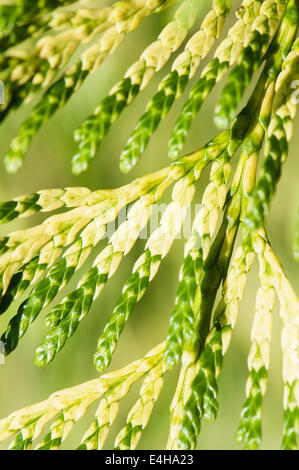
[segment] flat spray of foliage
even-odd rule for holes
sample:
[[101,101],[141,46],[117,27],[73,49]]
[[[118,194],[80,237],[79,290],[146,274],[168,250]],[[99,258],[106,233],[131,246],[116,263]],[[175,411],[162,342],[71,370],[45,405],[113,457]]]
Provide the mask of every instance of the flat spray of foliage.
[[[47,333],[34,355],[37,366],[47,365],[71,338],[149,220],[154,203],[160,200],[167,188],[172,187],[172,198],[156,230],[151,234],[128,279],[95,348],[94,363],[101,377],[71,388],[57,392],[44,401],[15,412],[0,421],[0,441],[14,436],[10,449],[58,449],[91,404],[99,402],[95,417],[82,439],[79,449],[102,449],[122,399],[136,381],[142,381],[138,400],[129,412],[126,425],[116,436],[115,449],[135,449],[162,389],[165,374],[176,365],[182,369],[171,405],[168,449],[192,449],[196,447],[202,420],[215,420],[218,409],[218,379],[238,316],[238,308],[254,258],[258,261],[260,282],[252,328],[245,401],[236,435],[238,441],[247,449],[257,449],[261,443],[263,398],[267,388],[271,334],[271,316],[276,296],[280,305],[284,388],[283,449],[296,449],[299,430],[299,301],[270,245],[265,228],[265,218],[287,156],[296,109],[291,83],[299,77],[299,0],[245,0],[237,6],[235,22],[224,38],[220,37],[231,7],[231,0],[208,0],[209,10],[201,25],[198,18],[199,0],[129,0],[99,7],[90,2],[71,5],[71,1],[14,0],[0,3],[0,78],[6,84],[6,103],[1,108],[1,119],[43,90],[43,96],[20,128],[5,157],[7,171],[15,171],[21,166],[30,143],[43,123],[67,102],[89,76],[147,16],[173,6],[173,17],[125,74],[74,133],[79,148],[71,161],[75,174],[87,169],[113,123],[181,46],[180,52],[141,116],[121,155],[120,168],[126,172],[136,165],[155,130],[196,73],[218,39],[213,55],[199,74],[183,107],[169,140],[169,155],[176,160],[166,168],[139,178],[118,189],[91,191],[86,188],[50,189],[23,196],[0,205],[1,223],[40,212],[50,212],[60,208],[65,209],[45,219],[41,225],[12,233],[0,239],[0,313],[4,314],[12,302],[26,292],[26,296],[2,335],[6,355],[11,354],[34,321],[68,283],[106,233],[107,224],[115,220],[120,210],[130,204],[127,219],[118,227],[74,291],[55,304],[45,318]],[[192,234],[185,246],[179,281],[166,339],[142,358],[115,372],[106,372],[122,332],[169,250],[191,204],[203,169],[211,165],[210,180],[204,192],[201,208],[194,218]],[[225,83],[215,113],[215,123],[223,130],[202,148],[182,157],[182,149],[193,121],[215,84],[224,79]],[[252,83],[254,74],[258,76],[246,105],[240,110],[241,99]],[[87,46],[77,60],[67,65],[79,44]],[[238,159],[235,173],[231,175],[233,157]],[[48,433],[41,439],[41,432],[49,425]],[[241,233],[241,243],[237,243],[237,233]],[[222,299],[215,305],[217,293]]]

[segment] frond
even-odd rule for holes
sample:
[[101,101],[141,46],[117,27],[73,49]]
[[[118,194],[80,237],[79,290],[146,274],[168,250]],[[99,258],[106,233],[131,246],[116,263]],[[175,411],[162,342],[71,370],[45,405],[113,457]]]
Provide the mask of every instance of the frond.
[[[117,433],[115,449],[135,449],[161,392],[165,374],[175,366],[180,365],[180,375],[170,409],[170,427],[167,449],[195,449],[203,420],[214,421],[218,411],[218,380],[237,320],[249,273],[256,258],[259,265],[259,281],[248,362],[249,375],[246,387],[246,396],[236,437],[247,449],[257,449],[261,444],[263,399],[266,392],[270,358],[271,320],[276,296],[280,306],[284,393],[283,449],[297,449],[299,406],[299,301],[281,265],[271,247],[266,230],[266,220],[288,153],[296,110],[291,83],[299,77],[299,4],[297,0],[244,0],[237,12],[237,19],[201,73],[182,109],[169,142],[169,155],[178,159],[161,170],[140,177],[120,188],[91,191],[85,187],[43,190],[0,204],[0,223],[43,212],[50,213],[39,225],[8,233],[0,239],[0,313],[4,314],[22,294],[25,298],[9,320],[1,338],[7,355],[13,352],[28,329],[51,303],[51,308],[45,317],[47,332],[35,353],[35,364],[44,366],[51,362],[79,328],[94,303],[150,221],[154,205],[172,188],[171,199],[158,225],[148,238],[95,346],[94,365],[101,374],[108,368],[123,331],[169,252],[193,202],[203,170],[210,166],[209,182],[203,193],[201,209],[194,215],[191,235],[186,241],[178,285],[166,340],[141,359],[125,367],[75,387],[57,392],[44,401],[14,413],[0,421],[0,440],[15,436],[11,449],[57,449],[68,436],[74,425],[94,402],[99,401],[95,417],[82,439],[79,449],[102,449],[119,409],[119,403],[137,380],[143,379],[138,400],[129,412],[126,425]],[[166,0],[129,0],[101,9],[57,9],[63,2],[13,2],[10,7],[0,9],[1,40],[4,45],[0,57],[8,90],[8,100],[3,109],[3,117],[42,87],[48,89],[21,128],[6,157],[6,166],[13,171],[20,166],[31,141],[39,128],[59,108],[63,106],[84,81],[145,17],[177,2]],[[87,168],[113,123],[185,41],[185,46],[174,61],[170,72],[161,82],[121,155],[121,168],[128,172],[138,161],[156,128],[183,92],[220,35],[231,7],[229,0],[213,0],[210,10],[197,31],[188,39],[198,15],[198,1],[185,0],[177,8],[171,21],[165,26],[155,42],[148,47],[75,133],[79,149],[72,162],[74,172],[79,173]],[[194,118],[216,84],[229,72],[215,112],[215,122],[223,129],[205,145],[187,155],[179,157]],[[75,289],[59,301],[57,297],[81,266],[85,270]],[[85,50],[77,62],[62,71],[81,42],[87,44],[95,39],[95,43]],[[125,219],[108,239],[107,228],[125,207],[129,209]],[[29,33],[29,18],[33,18],[34,47],[25,53],[23,41]],[[88,270],[85,264],[104,237],[106,242]],[[19,23],[22,16],[22,28],[14,35],[9,34]],[[239,108],[246,91],[249,97],[244,107]],[[21,9],[28,3],[28,19]],[[43,428],[49,425],[48,433],[41,439]]]

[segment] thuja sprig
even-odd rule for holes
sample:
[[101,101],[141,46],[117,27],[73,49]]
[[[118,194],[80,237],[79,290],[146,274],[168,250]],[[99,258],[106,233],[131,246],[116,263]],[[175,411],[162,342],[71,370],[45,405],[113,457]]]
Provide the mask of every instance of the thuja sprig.
[[288,280],[281,265],[270,246],[267,236],[264,229],[260,229],[253,235],[253,245],[255,251],[266,267],[270,285],[275,291],[280,303],[280,315],[282,322],[282,337],[281,341],[283,357],[284,404],[284,415],[283,434],[282,449],[287,450],[292,450],[297,449],[298,421],[299,415],[298,384],[299,377],[298,370],[299,357],[297,345],[298,343],[298,313],[299,301]]
[[253,322],[251,336],[252,344],[248,359],[248,366],[250,373],[246,386],[246,392],[247,398],[244,404],[241,415],[241,420],[236,434],[236,438],[239,443],[244,443],[245,449],[258,449],[260,445],[262,436],[261,421],[262,423],[262,400],[266,392],[267,384],[267,380],[270,358],[270,348],[272,320],[272,312],[274,307],[275,293],[264,261],[262,257],[260,260],[260,275],[261,285],[257,293],[256,304],[256,310]]
[[[27,51],[22,46],[19,51],[12,49],[4,59],[10,59],[0,76],[6,83],[7,100],[1,118],[5,117],[10,111],[31,98],[40,87],[50,87],[27,120],[22,125],[5,158],[8,171],[16,171],[22,164],[25,155],[33,138],[41,126],[46,121],[71,98],[92,71],[98,68],[105,58],[117,48],[129,31],[136,28],[145,16],[173,4],[171,0],[129,0],[121,5],[117,4],[99,10],[70,12],[50,9],[49,30],[57,30],[57,34],[41,37],[32,51]],[[202,104],[216,83],[222,79],[231,65],[238,63],[230,75],[218,107],[217,119],[229,124],[245,91],[251,80],[252,75],[271,51],[271,42],[282,18],[292,18],[296,24],[296,0],[289,2],[285,0],[245,0],[237,12],[238,19],[216,51],[214,57],[204,69],[199,80],[193,88],[174,129],[169,145],[169,156],[178,157],[191,125]],[[146,49],[139,59],[127,72],[123,78],[100,103],[94,112],[75,132],[75,137],[79,144],[79,152],[73,157],[72,169],[76,173],[86,170],[108,130],[123,110],[149,82],[152,75],[164,65],[170,56],[182,43],[195,20],[198,3],[191,0],[186,0],[178,9],[173,21],[164,28],[157,40]],[[210,11],[204,20],[201,27],[188,41],[183,52],[174,61],[171,72],[163,79],[121,155],[121,170],[128,171],[137,163],[155,129],[168,112],[176,99],[180,97],[203,58],[207,56],[215,41],[220,37],[225,19],[230,10],[231,0],[214,0]],[[97,43],[86,50],[78,61],[67,69],[59,80],[55,82],[56,71],[68,62],[79,42],[87,42],[100,35]],[[287,3],[289,12],[284,16]]]
[[230,2],[226,0],[214,0],[212,6],[212,10],[208,13],[203,22],[199,31],[193,35],[187,44],[184,51],[178,56],[173,64],[171,72],[162,80],[156,92],[148,104],[145,112],[139,120],[135,129],[129,139],[121,155],[120,160],[121,169],[126,172],[132,169],[137,163],[141,155],[144,151],[148,143],[150,138],[162,119],[166,116],[175,100],[181,96],[189,81],[195,73],[200,64],[201,60],[208,54],[214,43],[221,33],[224,25],[224,21],[230,10]]
[[194,325],[195,308],[197,287],[203,272],[203,266],[209,252],[210,246],[210,240],[216,229],[218,216],[225,203],[227,194],[227,185],[230,175],[231,168],[227,149],[213,164],[211,171],[211,182],[207,187],[204,193],[202,202],[203,206],[198,213],[194,221],[192,233],[185,247],[185,257],[180,274],[180,281],[176,296],[176,304],[170,318],[170,324],[167,339],[167,344],[165,352],[165,358],[166,362],[173,366],[177,363],[183,352],[186,356],[187,349],[186,344],[191,343],[193,347],[197,343],[198,339]]
[[[238,59],[237,64],[229,75],[227,82],[222,91],[221,97],[215,111],[215,122],[220,127],[226,128],[234,118],[238,107],[243,95],[249,84],[255,71],[259,68],[269,47],[269,45],[276,31],[278,25],[285,12],[286,1],[276,1],[278,2],[266,1],[261,5],[260,14],[253,22],[251,33],[244,43],[244,47]],[[292,8],[294,8],[294,2],[290,2],[293,3]],[[278,38],[278,43],[281,39],[282,38]]]
[[297,38],[294,44],[292,50],[288,55],[282,67],[282,71],[277,79],[276,90],[280,99],[274,114],[267,129],[268,133],[265,149],[265,157],[259,179],[250,197],[250,202],[247,216],[244,222],[251,228],[258,228],[262,226],[281,174],[281,167],[287,157],[288,151],[288,143],[291,138],[293,128],[292,124],[296,111],[296,105],[291,97],[292,89],[285,85],[285,81],[289,84],[292,79],[297,76],[298,72],[299,56],[299,42]]
[[[249,358],[250,376],[247,383],[247,399],[243,407],[241,421],[237,433],[237,441],[244,442],[245,448],[254,449],[259,447],[261,440],[261,425],[262,399],[266,391],[267,377],[267,372],[269,365],[269,342],[271,338],[271,313],[274,301],[274,289],[273,282],[269,274],[269,267],[264,258],[259,255],[261,281],[262,285],[258,293],[256,317],[252,332],[252,339],[253,343]],[[264,202],[259,205],[250,198],[248,205],[248,212],[244,220],[250,227],[259,227],[263,223],[271,198],[280,175],[280,168],[287,155],[287,142],[290,138],[292,130],[291,121],[294,117],[295,106],[287,106],[286,103],[290,103],[290,95],[288,91],[284,96],[286,89],[282,84],[286,80],[290,79],[290,71],[293,67],[288,67],[290,59],[295,57],[291,52],[284,63],[284,67],[289,68],[288,73],[282,72],[282,76],[277,77],[276,91],[280,90],[281,96],[279,102],[284,104],[278,104],[276,112],[269,125],[270,133],[269,133],[265,150],[266,155],[261,174],[252,194],[251,198],[256,198],[259,191],[259,198],[263,197],[263,193],[259,188],[266,187],[265,181],[266,167],[268,172],[267,189],[267,197],[264,198]],[[284,106],[289,111],[285,113],[285,125],[280,125],[278,133],[277,122]],[[290,442],[292,441],[294,434],[293,428],[290,434]],[[291,428],[295,425],[291,418],[291,424],[285,426]],[[284,440],[284,446],[288,446],[288,436]],[[270,172],[272,180],[269,185],[269,178]],[[285,435],[289,434],[286,429]],[[295,412],[292,416],[296,416]]]
[[183,42],[188,32],[195,22],[199,7],[199,3],[192,0],[186,0],[178,9],[175,14],[174,18],[162,31],[154,42],[144,50],[138,61],[133,64],[125,74],[123,79],[112,88],[108,96],[102,100],[95,110],[93,114],[87,118],[75,132],[75,139],[78,143],[79,147],[78,153],[73,157],[72,164],[73,171],[76,173],[86,170],[91,160],[95,155],[102,141],[112,125],[126,107],[135,99],[139,92],[147,86],[154,74],[162,68],[172,54]]
[[[133,450],[137,446],[143,431],[149,421],[155,403],[158,399],[163,387],[163,377],[166,373],[168,368],[164,361],[160,360],[147,374],[140,389],[139,398],[129,412],[126,425],[118,434],[115,441],[115,448],[123,450]],[[96,418],[85,434],[79,447],[80,450],[102,450],[108,435],[109,429],[116,418],[119,408],[119,397],[113,392],[107,395],[101,401],[96,413]],[[125,388],[122,393],[127,393]]]
[[[25,122],[21,126],[17,135],[13,140],[5,159],[6,166],[9,171],[16,171],[21,165],[33,138],[41,126],[60,108],[68,101],[74,92],[78,90],[91,71],[96,70],[103,62],[109,54],[113,53],[125,38],[128,33],[133,30],[150,14],[160,6],[174,3],[170,0],[138,0],[133,3],[133,8],[120,8],[119,15],[111,13],[112,25],[105,30],[96,43],[83,52],[81,58],[74,64],[69,66],[60,79],[52,84]],[[33,67],[25,85],[21,82],[20,87],[15,90],[13,82],[11,91],[8,83],[8,95],[12,97],[6,104],[6,109],[2,118],[14,107],[19,106],[25,98],[27,99],[42,85],[46,87],[54,81],[58,65],[67,63],[78,45],[88,36],[90,41],[94,35],[89,29],[71,28],[58,33],[57,37],[41,38],[43,46],[43,55],[34,52],[30,52],[29,70]],[[57,58],[57,48],[60,52],[61,57]],[[58,39],[60,37],[64,38],[64,43]],[[101,16],[98,21],[101,25]],[[20,77],[19,71],[16,78]]]
[[[128,220],[122,224],[114,234],[108,246],[101,253],[94,262],[94,266],[82,279],[79,283],[78,288],[73,294],[65,299],[47,318],[47,325],[55,326],[67,316],[65,322],[69,319],[74,329],[75,325],[72,313],[72,305],[78,310],[80,298],[82,303],[78,319],[88,312],[91,302],[87,303],[85,297],[90,291],[92,300],[95,293],[99,295],[101,288],[117,268],[123,254],[128,251],[138,237],[139,231],[146,222],[150,214],[150,207],[163,193],[163,186],[159,194],[158,188],[166,177],[166,173],[157,172],[161,174],[150,175],[147,182],[143,181],[139,186],[138,181],[129,187],[123,187],[122,191],[116,192],[117,199],[112,204],[104,199],[96,219],[91,222],[81,234],[80,239],[71,246],[60,260],[55,263],[48,273],[48,277],[37,284],[28,300],[22,303],[17,314],[11,321],[8,329],[3,339],[7,346],[7,351],[13,350],[19,339],[24,333],[29,325],[37,316],[42,309],[55,297],[57,293],[70,279],[74,272],[84,260],[83,252],[86,256],[97,239],[98,242],[105,233],[105,225],[100,222],[101,212],[107,222],[115,219],[119,210],[128,203],[141,196],[142,198],[131,209],[128,215]],[[24,265],[24,269],[15,275],[3,298],[2,306],[8,307],[7,299],[13,291],[15,298],[22,290],[21,285],[26,281],[26,288],[30,282],[30,277],[34,283],[37,279],[32,276],[28,277],[28,268],[34,267],[33,275],[37,269],[42,272],[48,268],[48,264],[43,259],[43,249],[37,258]],[[171,176],[168,182],[164,183],[164,191],[171,183]],[[100,192],[95,196],[102,200]],[[14,292],[16,284],[18,288],[16,295]],[[106,193],[113,197],[113,191]],[[146,195],[142,196],[142,187]],[[52,265],[55,260],[52,253]],[[83,206],[84,213],[87,205]]]
[[[193,86],[188,100],[185,104],[169,141],[169,153],[174,157],[178,155],[182,149],[193,121],[198,113],[203,103],[217,82],[221,80],[231,65],[236,62],[244,46],[249,39],[252,32],[257,27],[262,26],[265,32],[270,31],[273,36],[279,24],[279,20],[282,18],[284,9],[280,8],[278,12],[275,7],[277,3],[275,0],[265,1],[248,1],[244,9],[240,8],[241,18],[229,32],[228,36],[218,48],[215,53],[213,60],[204,69],[198,82]],[[263,14],[266,8],[268,15]]]
[[[28,230],[13,233],[2,240],[2,256],[0,260],[3,286],[3,295],[2,312],[8,306],[13,296],[19,295],[28,283],[28,270],[33,269],[29,277],[36,283],[35,271],[39,275],[47,273],[45,278],[38,282],[32,293],[20,306],[18,312],[12,319],[6,332],[2,337],[7,353],[12,351],[31,323],[69,281],[75,271],[87,257],[93,247],[105,233],[107,224],[115,219],[121,208],[136,201],[128,215],[128,220],[117,229],[107,247],[101,252],[90,271],[84,275],[76,290],[62,301],[47,317],[47,325],[51,328],[45,344],[38,352],[37,360],[40,365],[49,362],[63,346],[68,337],[72,335],[80,322],[88,312],[94,299],[98,296],[102,288],[115,271],[123,255],[129,251],[134,244],[140,231],[150,215],[150,206],[160,198],[168,186],[178,181],[173,191],[175,200],[170,204],[159,229],[150,237],[144,257],[150,251],[154,257],[163,257],[171,245],[175,232],[175,212],[181,205],[183,214],[191,201],[189,194],[193,193],[192,182],[199,178],[202,169],[222,152],[228,143],[229,133],[225,131],[222,135],[214,139],[204,148],[185,157],[169,167],[141,178],[117,190],[95,191],[86,198],[86,204],[80,206],[80,195],[85,192],[80,187],[78,199],[74,198],[75,189],[66,191],[71,193],[77,207],[63,214],[55,215],[45,220],[43,224]],[[186,192],[186,201],[180,197],[180,192],[185,187]],[[62,249],[69,246],[61,258]],[[134,278],[142,272],[141,267]]]
[[[200,347],[196,347],[196,343],[186,349],[189,354],[183,356],[181,375],[176,394],[172,405],[169,444],[168,449],[194,448],[199,434],[201,421],[203,417],[209,420],[215,419],[218,409],[217,396],[218,390],[216,380],[220,374],[222,363],[222,357],[228,347],[231,330],[235,324],[236,320],[238,302],[243,294],[246,276],[241,276],[245,270],[245,274],[250,267],[249,257],[244,256],[247,261],[244,266],[243,250],[237,253],[230,272],[226,274],[232,251],[240,219],[242,200],[242,193],[251,181],[251,174],[255,167],[255,162],[243,153],[243,157],[240,161],[234,180],[234,188],[229,199],[224,220],[218,234],[202,269],[202,276],[198,283],[197,302],[194,318],[194,329],[198,335]],[[211,314],[216,293],[220,285],[221,279],[225,280],[227,276],[224,286],[223,299],[214,315],[214,325],[210,331]],[[238,286],[237,290],[234,281],[238,276]],[[225,288],[229,289],[228,294]],[[220,320],[223,319],[223,326]]]
[[158,399],[163,388],[164,383],[163,378],[164,374],[167,372],[168,368],[167,364],[162,360],[159,365],[152,369],[145,379],[140,390],[139,398],[129,412],[126,425],[118,434],[115,441],[115,449],[120,450],[135,450],[141,437],[142,433],[149,421],[155,403]]
[[[171,427],[168,448],[193,448],[196,444],[202,418],[215,419],[218,408],[217,398],[218,390],[216,380],[220,374],[222,363],[222,357],[228,346],[232,328],[235,324],[238,307],[238,302],[242,296],[245,287],[246,275],[252,264],[253,259],[251,250],[245,247],[240,249],[233,264],[234,268],[228,274],[223,294],[224,305],[220,304],[214,316],[214,326],[208,335],[211,313],[211,307],[220,284],[221,278],[225,279],[228,266],[242,211],[247,207],[247,193],[253,188],[257,162],[264,135],[263,129],[259,121],[252,129],[249,120],[248,127],[250,132],[244,143],[242,153],[227,203],[225,218],[209,254],[201,268],[202,274],[198,282],[197,305],[195,309],[195,319],[193,327],[202,351],[198,360],[198,349],[194,340],[191,348],[186,348],[188,354],[183,355],[183,362],[180,381],[173,401],[171,415]],[[266,109],[270,110],[273,99],[273,93],[263,93],[260,108],[260,114],[264,115]],[[251,108],[256,101],[256,97],[261,95],[256,91],[246,107]],[[238,290],[234,287],[238,279]],[[239,117],[242,121],[242,111]],[[230,289],[227,295],[225,289]],[[261,82],[265,81],[262,75]],[[222,325],[220,319],[224,319]],[[233,130],[232,136],[236,134]]]
[[[52,26],[55,21],[54,18],[64,16],[65,12],[58,7],[66,6],[76,2],[75,0],[50,2],[48,1],[36,2],[20,0],[19,4],[3,6],[0,7],[0,46],[1,54],[13,46],[20,43],[30,37],[38,38]],[[94,0],[81,0],[80,4],[90,3]],[[68,14],[73,16],[71,9]]]
[[14,219],[20,217],[25,217],[30,216],[38,212],[50,212],[63,207],[78,207],[84,205],[90,205],[100,200],[100,193],[92,193],[89,189],[77,187],[78,188],[53,189],[37,191],[37,193],[29,194],[16,198],[8,202],[0,203],[0,220],[1,224],[9,222]]
[[[173,189],[173,200],[168,206],[159,226],[151,235],[146,245],[145,250],[136,263],[132,275],[128,280],[123,289],[123,293],[119,300],[99,342],[95,357],[95,365],[100,371],[108,366],[120,335],[136,304],[143,296],[149,283],[156,273],[162,260],[170,249],[176,234],[183,223],[186,211],[192,200],[194,190],[193,183],[195,179],[199,178],[201,171],[211,158],[215,158],[227,142],[227,132],[222,137],[211,142],[208,155],[204,150],[187,157],[186,163],[192,162],[191,171],[188,164],[185,169],[186,177],[182,175],[180,166],[173,165],[175,179],[179,179]],[[132,212],[133,220],[123,226],[112,236],[111,243],[104,251],[95,262],[94,267],[80,282],[77,290],[70,295],[48,315],[47,319],[50,330],[43,343],[36,352],[36,360],[38,364],[43,365],[50,361],[65,343],[68,337],[72,335],[80,320],[84,318],[88,312],[91,304],[85,300],[86,295],[84,285],[89,289],[91,299],[97,296],[109,278],[116,270],[123,254],[129,251],[134,243],[142,226],[136,222],[136,213],[133,208]],[[161,189],[155,192],[156,199],[161,197],[164,191],[171,181],[170,172],[165,182],[161,184]],[[127,231],[130,226],[134,233]]]
[[[70,4],[75,2],[77,0],[51,0],[46,2],[43,0],[34,1],[30,0],[14,0],[5,5],[0,6],[0,19],[1,31],[13,30],[14,26],[20,23],[22,24],[27,21],[33,15],[38,14],[45,13],[54,8],[65,5]],[[81,0],[81,4],[85,1]]]
[[[248,121],[249,135],[243,144],[243,151],[236,174],[234,183],[230,192],[225,217],[230,221],[227,227],[226,237],[223,241],[223,230],[220,229],[219,234],[211,248],[211,252],[209,255],[210,243],[206,246],[205,263],[201,250],[196,253],[199,259],[197,276],[192,275],[193,289],[188,293],[192,295],[188,308],[190,312],[188,326],[185,330],[185,335],[193,337],[191,347],[186,347],[182,358],[183,362],[182,371],[177,394],[174,399],[172,411],[170,439],[168,443],[168,448],[189,448],[195,446],[202,416],[208,419],[215,419],[218,407],[217,400],[218,390],[216,380],[220,372],[222,363],[221,354],[222,347],[221,338],[221,328],[216,323],[214,331],[211,335],[211,344],[205,347],[198,361],[196,363],[198,344],[202,346],[206,339],[202,332],[209,330],[210,309],[213,304],[213,291],[212,284],[216,282],[216,292],[219,286],[220,279],[217,286],[217,270],[225,278],[236,230],[240,222],[241,208],[244,213],[247,206],[247,195],[254,185],[254,177],[259,154],[263,141],[264,131],[262,126],[258,121],[252,129]],[[260,113],[261,119],[266,120],[267,113],[271,112],[274,95],[274,89],[271,79],[267,86],[267,91],[260,96],[258,87],[247,107],[252,108],[257,98],[262,99],[260,106]],[[185,325],[182,321],[179,326],[180,338],[172,337],[171,348],[182,353],[182,333]],[[247,273],[252,263],[252,257],[244,247]],[[241,296],[245,285],[241,288],[241,278],[238,282],[240,289],[236,297]],[[223,243],[219,258],[217,256],[217,240],[220,247]],[[267,75],[262,75],[259,82],[264,85]],[[180,308],[176,311],[184,315],[183,303]],[[215,250],[218,266],[214,270]],[[192,310],[195,311],[195,320],[192,325]],[[195,294],[196,276],[199,293]],[[182,285],[189,280],[186,275],[182,281]],[[226,327],[225,332],[227,342],[229,331]],[[244,110],[240,115],[240,120],[242,121]],[[209,299],[206,307],[204,299]],[[234,327],[234,319],[229,321]],[[194,390],[190,385],[194,381]],[[239,186],[240,177],[243,183]],[[236,275],[242,274],[238,270]],[[196,321],[196,307],[198,311]],[[236,133],[232,130],[232,136]],[[195,301],[197,295],[197,307]]]
[[103,31],[110,28],[116,23],[129,17],[138,8],[133,0],[124,7],[116,4],[98,11],[79,7],[75,11],[53,10],[47,16],[46,24],[34,34],[33,45],[30,40],[30,48],[27,41],[21,42],[8,50],[2,44],[0,57],[1,69],[0,77],[5,83],[6,96],[5,104],[1,106],[1,122],[9,112],[24,103],[28,103],[40,88],[46,89],[54,80],[58,71],[65,66],[80,43],[86,44]]

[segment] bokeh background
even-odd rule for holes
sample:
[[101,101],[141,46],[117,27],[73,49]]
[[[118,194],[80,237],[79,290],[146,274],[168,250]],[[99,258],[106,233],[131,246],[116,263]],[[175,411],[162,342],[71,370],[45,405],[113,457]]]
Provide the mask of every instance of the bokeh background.
[[[114,55],[108,58],[102,67],[91,76],[63,110],[59,111],[39,132],[20,171],[14,175],[7,174],[2,162],[0,174],[0,199],[5,200],[44,188],[72,186],[86,186],[92,189],[117,187],[136,177],[163,167],[169,163],[167,155],[167,140],[190,87],[160,126],[137,167],[128,175],[121,174],[118,166],[119,154],[149,99],[155,91],[160,80],[170,68],[172,61],[157,75],[148,87],[124,113],[108,135],[90,169],[83,175],[73,176],[70,169],[70,160],[76,149],[71,133],[108,92],[147,45],[151,43],[174,13],[175,6],[165,12],[146,19],[138,29],[130,34]],[[144,242],[140,241],[122,263],[118,272],[108,284],[77,331],[52,363],[39,370],[33,363],[34,350],[40,344],[45,332],[43,321],[44,314],[31,326],[15,352],[6,359],[6,365],[0,365],[0,418],[17,409],[43,399],[55,391],[97,377],[92,360],[97,341],[137,257],[141,253]],[[219,385],[220,412],[214,424],[203,423],[198,449],[239,449],[233,437],[239,421],[240,411],[245,398],[245,383],[247,376],[247,356],[250,344],[250,329],[254,313],[255,295],[258,287],[257,266],[251,272],[230,349],[225,359]],[[119,342],[110,370],[119,368],[140,357],[165,338],[177,284],[179,269],[183,255],[183,240],[177,240],[145,296],[135,310]],[[272,244],[295,288],[297,288],[299,268],[292,257],[293,235],[299,198],[298,175],[299,121],[297,117],[288,159],[284,166],[282,178],[267,221],[267,227]],[[282,423],[282,392],[279,312],[277,307],[274,312],[272,353],[268,392],[264,401],[263,434],[263,449],[276,449],[280,447]],[[175,389],[178,370],[174,370],[166,377],[164,389],[156,405],[150,422],[140,442],[139,449],[163,449],[166,443],[169,423],[169,405]],[[192,128],[186,147],[186,152],[199,148],[218,131],[213,124],[213,111],[221,88],[217,86],[203,107]],[[0,128],[1,154],[2,158],[23,119],[28,115],[34,103],[12,114]],[[139,383],[122,402],[119,415],[111,430],[106,448],[111,450],[117,432],[125,424],[127,412],[137,398]],[[75,447],[91,421],[95,408],[93,407],[77,425],[64,445],[65,450]],[[42,221],[45,217],[36,216],[1,227],[1,235],[16,229],[21,229]],[[18,306],[14,306],[0,318],[1,334]],[[59,299],[74,288],[79,278],[86,269],[86,264],[61,295]],[[208,172],[205,172],[197,185],[199,198],[208,180]],[[202,9],[195,27],[199,25],[211,2],[202,1]],[[225,32],[233,20],[233,13],[228,21]],[[234,0],[235,9],[241,3]],[[95,256],[91,256],[88,267]]]

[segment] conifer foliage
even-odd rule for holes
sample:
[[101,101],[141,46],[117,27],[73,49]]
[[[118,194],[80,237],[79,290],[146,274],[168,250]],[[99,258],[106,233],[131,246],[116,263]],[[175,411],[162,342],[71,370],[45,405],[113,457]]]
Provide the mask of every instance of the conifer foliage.
[[[280,307],[284,389],[283,450],[296,449],[299,430],[299,301],[268,239],[265,222],[288,152],[296,109],[293,83],[299,79],[299,0],[245,0],[231,4],[231,0],[208,0],[209,10],[204,18],[199,18],[201,2],[197,0],[128,0],[116,2],[50,0],[15,0],[0,2],[0,79],[5,85],[5,104],[0,105],[0,121],[43,91],[33,110],[20,127],[5,156],[5,168],[12,173],[20,168],[31,142],[42,125],[75,94],[82,84],[145,18],[172,6],[173,15],[153,43],[148,46],[74,132],[78,148],[70,163],[75,174],[87,170],[93,158],[100,156],[99,148],[112,125],[168,61],[172,61],[170,72],[164,76],[137,123],[120,156],[120,169],[127,173],[137,164],[156,129],[194,76],[194,83],[169,138],[169,155],[174,161],[164,168],[140,177],[117,189],[92,191],[83,187],[43,190],[0,203],[0,220],[2,224],[40,212],[49,213],[41,224],[10,233],[0,239],[0,315],[24,293],[25,299],[9,320],[1,337],[6,355],[11,354],[43,310],[51,304],[51,308],[45,317],[46,333],[35,353],[35,363],[41,367],[52,361],[74,334],[109,280],[117,271],[123,258],[132,248],[150,219],[153,207],[171,186],[171,199],[158,226],[147,240],[95,346],[94,361],[99,377],[83,384],[54,393],[48,399],[15,412],[0,421],[0,441],[11,438],[10,449],[58,449],[93,402],[99,402],[94,419],[78,445],[79,449],[102,449],[119,409],[119,404],[137,381],[141,381],[139,398],[129,412],[126,425],[115,437],[115,449],[135,449],[163,387],[165,373],[176,366],[180,368],[180,375],[170,409],[170,426],[167,449],[193,449],[197,446],[202,420],[215,420],[218,409],[218,379],[237,319],[249,272],[255,259],[259,266],[259,285],[252,327],[245,401],[235,438],[247,449],[258,449],[261,443],[263,399],[266,392],[270,355],[272,313],[276,297]],[[107,372],[120,336],[170,250],[194,197],[202,171],[209,166],[210,178],[203,195],[201,208],[194,218],[191,236],[185,244],[177,290],[165,340],[142,358],[117,371]],[[183,148],[193,121],[216,84],[225,81],[215,112],[215,123],[220,130],[206,145],[184,156]],[[115,220],[122,209],[129,206],[126,220],[118,226],[74,290],[59,301],[57,297],[107,233],[107,225]],[[227,16],[235,14],[233,25],[223,34]],[[83,43],[84,48],[74,62],[71,58]],[[250,91],[247,103],[240,107],[244,94]],[[208,57],[203,69],[200,63]]]

